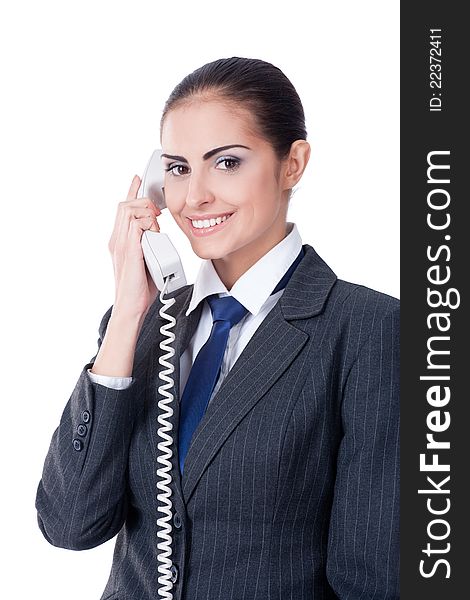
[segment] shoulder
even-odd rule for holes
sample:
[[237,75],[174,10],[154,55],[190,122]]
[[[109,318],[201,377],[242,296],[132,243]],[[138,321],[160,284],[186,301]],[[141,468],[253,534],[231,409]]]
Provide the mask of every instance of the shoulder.
[[340,305],[342,311],[357,317],[379,319],[391,313],[399,313],[400,309],[400,303],[399,299],[387,294],[360,284],[353,283],[337,279],[332,289],[330,301]]
[[346,321],[359,321],[370,324],[379,320],[389,314],[398,312],[400,303],[397,298],[360,284],[346,281],[337,277],[333,270],[317,253],[312,246],[304,243],[305,256],[296,271],[289,298],[290,305],[296,302],[303,305],[294,314],[301,317],[308,316],[314,317],[320,313],[327,322],[334,324],[340,324]]
[[373,340],[377,343],[381,343],[387,339],[398,343],[400,322],[400,301],[394,297],[366,286],[337,279],[331,290],[322,315],[331,339],[336,341],[332,345],[341,354],[345,351],[352,361],[363,346]]

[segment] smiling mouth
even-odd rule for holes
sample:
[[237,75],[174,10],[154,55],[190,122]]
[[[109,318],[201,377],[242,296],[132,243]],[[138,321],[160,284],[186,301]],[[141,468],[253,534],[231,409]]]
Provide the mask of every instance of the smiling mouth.
[[191,228],[200,231],[208,230],[217,228],[224,223],[229,220],[233,213],[225,215],[221,217],[217,217],[217,219],[195,219],[197,220],[188,219],[191,224]]
[[212,219],[198,220],[192,221],[189,217],[188,219],[190,226],[191,231],[196,235],[209,234],[224,228],[226,224],[233,215],[234,213],[222,216],[216,219]]

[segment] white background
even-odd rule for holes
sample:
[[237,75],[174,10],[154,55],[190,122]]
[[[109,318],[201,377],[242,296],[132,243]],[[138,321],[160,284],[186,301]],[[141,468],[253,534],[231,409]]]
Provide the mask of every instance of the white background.
[[[109,575],[114,540],[87,552],[74,552],[52,547],[44,540],[36,524],[35,493],[52,434],[84,364],[95,355],[99,321],[114,299],[114,277],[107,247],[118,201],[124,200],[133,175],[141,173],[153,148],[159,145],[159,123],[162,107],[171,90],[187,73],[216,58],[237,55],[264,59],[280,67],[293,83],[303,101],[313,156],[291,202],[288,219],[296,222],[304,242],[312,245],[339,276],[399,297],[399,2],[356,1],[236,2],[79,1],[4,2],[0,11],[1,91],[0,131],[2,219],[1,237],[2,426],[1,445],[2,492],[1,497],[3,568],[1,596],[10,599],[38,598],[68,600],[99,599]],[[201,259],[191,253],[190,244],[165,210],[158,222],[179,249],[189,282],[193,283]]]

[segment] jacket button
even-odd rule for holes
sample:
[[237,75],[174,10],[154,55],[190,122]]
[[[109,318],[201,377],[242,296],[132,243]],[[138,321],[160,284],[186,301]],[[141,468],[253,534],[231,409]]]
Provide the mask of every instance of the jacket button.
[[182,520],[178,512],[175,512],[173,520],[175,528],[178,529],[180,529],[182,525]]
[[80,424],[77,428],[77,432],[79,436],[84,437],[86,436],[87,432],[87,426],[83,424]]
[[170,569],[171,575],[171,582],[174,583],[177,581],[178,575],[178,568],[174,565],[172,565]]
[[78,439],[74,439],[72,443],[73,443],[73,446],[76,451],[81,451],[83,447],[82,441]]
[[90,420],[90,415],[89,411],[85,410],[82,414],[82,420],[84,423],[88,423]]

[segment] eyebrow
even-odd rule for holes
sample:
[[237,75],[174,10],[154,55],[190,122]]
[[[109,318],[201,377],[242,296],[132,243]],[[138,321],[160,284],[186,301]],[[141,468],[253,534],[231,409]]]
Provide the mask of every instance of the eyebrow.
[[[207,160],[220,151],[224,151],[233,148],[238,147],[250,150],[252,149],[248,147],[240,144],[235,144],[231,145],[228,145],[216,148],[211,150],[207,152],[203,155],[203,160]],[[163,157],[175,160],[178,160],[182,162],[189,162],[182,156],[165,154],[161,154],[161,159]]]

